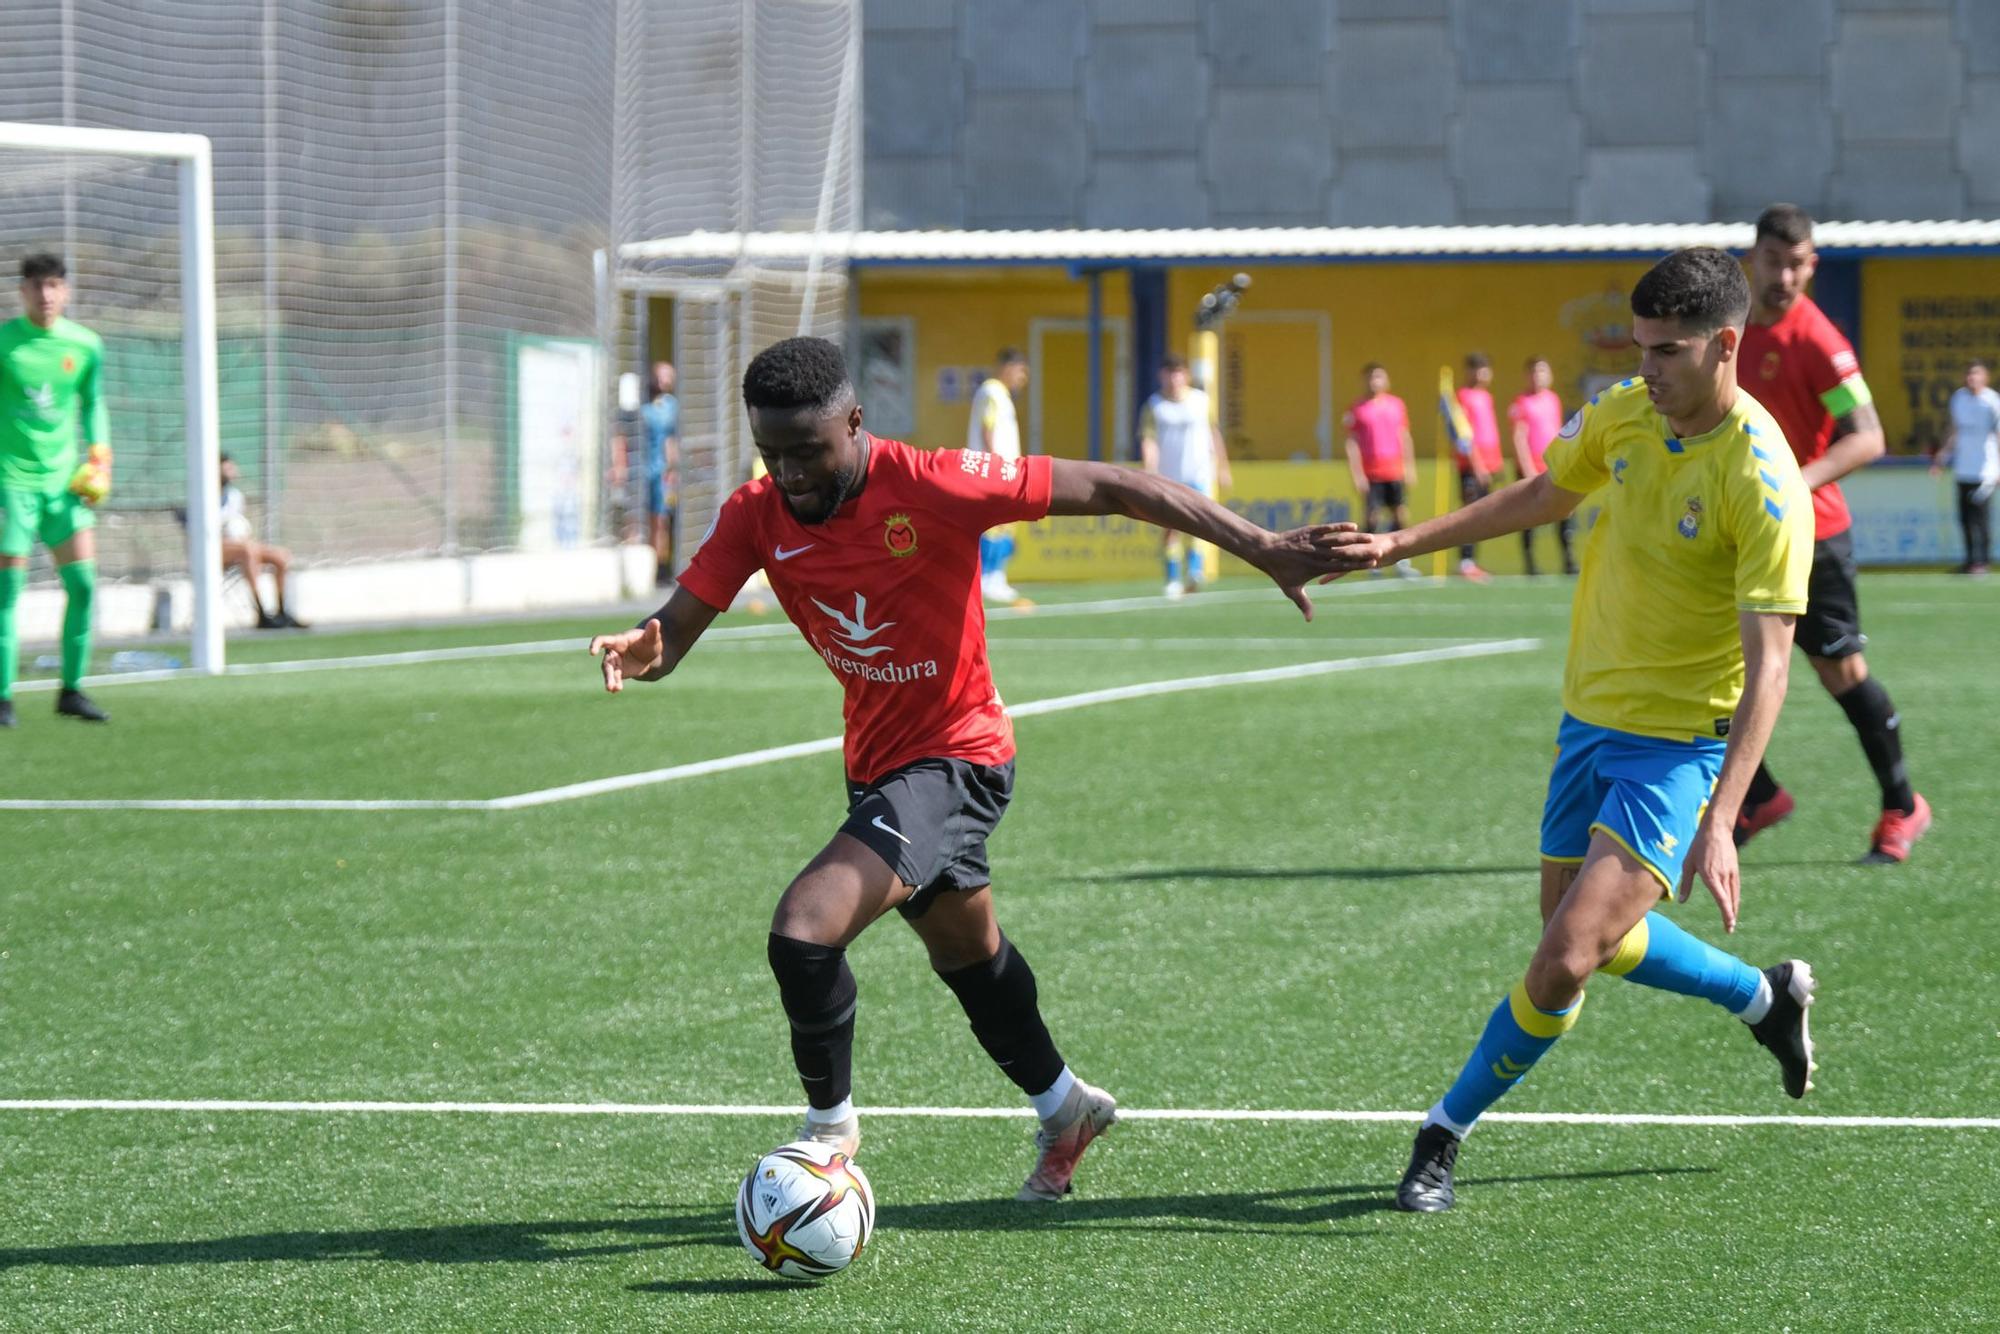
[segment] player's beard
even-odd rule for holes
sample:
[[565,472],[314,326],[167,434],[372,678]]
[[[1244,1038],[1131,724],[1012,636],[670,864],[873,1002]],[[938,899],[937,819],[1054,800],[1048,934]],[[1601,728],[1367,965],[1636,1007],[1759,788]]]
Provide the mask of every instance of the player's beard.
[[865,443],[857,451],[857,460],[855,466],[835,470],[831,486],[820,494],[827,502],[817,516],[808,516],[792,506],[793,517],[802,525],[815,526],[826,523],[838,513],[852,493],[856,479],[865,467],[867,454]]

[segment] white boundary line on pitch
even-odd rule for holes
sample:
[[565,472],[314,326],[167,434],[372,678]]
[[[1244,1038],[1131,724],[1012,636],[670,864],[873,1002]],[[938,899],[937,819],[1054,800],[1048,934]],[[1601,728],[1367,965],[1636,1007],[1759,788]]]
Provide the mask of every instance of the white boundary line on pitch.
[[[131,1099],[46,1098],[42,1099],[0,1099],[0,1112],[136,1111],[193,1113],[232,1112],[307,1114],[461,1114],[484,1115],[703,1117],[731,1118],[797,1116],[797,1104],[696,1104],[343,1100]],[[1546,1112],[1487,1112],[1481,1121],[1533,1125],[1712,1127],[1778,1126],[1859,1129],[2000,1129],[2000,1117],[1959,1117]],[[1422,1110],[1264,1109],[1119,1108],[1121,1121],[1313,1122],[1410,1123],[1422,1120]],[[1030,1107],[862,1107],[869,1117],[941,1119],[1023,1119],[1033,1115]]]
[[[54,799],[20,798],[0,799],[0,811],[122,810],[220,812],[273,811],[513,811],[839,750],[844,738],[833,736],[644,771],[572,783],[491,799]],[[1032,701],[1009,708],[1010,716],[1020,719],[1121,701],[1235,686],[1293,680],[1378,668],[1527,652],[1541,647],[1539,639],[1506,639],[1392,653],[1330,659],[1268,668],[1137,683]]]
[[[224,677],[276,675],[354,668],[416,665],[495,658],[581,652],[587,647],[588,638],[574,637],[564,639],[461,646],[362,655],[231,664],[225,668]],[[988,608],[987,621],[1175,609],[1279,597],[1273,589],[1239,589],[1210,592],[1176,602],[1159,595],[1080,602],[1043,604],[1030,609]],[[82,684],[92,687],[213,679],[187,667],[85,676]],[[796,636],[798,632],[787,620],[774,623],[724,627],[704,633],[701,643],[711,643]],[[1439,586],[1441,580],[1427,579],[1420,581],[1399,580],[1394,583],[1346,584],[1313,589],[1316,600],[1339,594],[1356,596],[1402,588]],[[56,689],[60,681],[49,678],[17,682],[17,691],[44,691]]]

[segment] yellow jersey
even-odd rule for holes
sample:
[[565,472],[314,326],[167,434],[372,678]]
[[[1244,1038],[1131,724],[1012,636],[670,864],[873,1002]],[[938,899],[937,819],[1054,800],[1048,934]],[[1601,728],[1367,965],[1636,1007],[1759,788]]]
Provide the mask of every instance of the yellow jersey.
[[1564,686],[1564,708],[1582,722],[1634,734],[1677,740],[1724,737],[1746,680],[1737,611],[1800,614],[1806,608],[1814,529],[1811,499],[1791,450],[1771,415],[1740,387],[1734,405],[1716,428],[1698,437],[1680,439],[1649,401],[1643,381],[1633,377],[1605,390],[1568,421],[1546,453],[1553,482],[1576,493],[1603,491],[1599,512],[1587,540],[1573,604]]

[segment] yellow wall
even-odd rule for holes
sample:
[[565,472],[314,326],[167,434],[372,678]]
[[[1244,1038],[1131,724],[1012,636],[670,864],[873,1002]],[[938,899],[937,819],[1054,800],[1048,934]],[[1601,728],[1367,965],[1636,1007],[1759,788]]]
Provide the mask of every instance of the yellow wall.
[[674,361],[674,302],[671,297],[647,296],[646,359],[649,365],[656,361]]
[[1871,258],[1862,265],[1862,364],[1880,411],[1891,452],[1915,452],[1932,446],[1948,414],[1948,396],[1962,383],[1966,363],[1970,358],[2000,359],[2000,259],[1981,257]]
[[[1493,391],[1501,412],[1520,387],[1522,363],[1529,354],[1548,357],[1565,404],[1574,406],[1605,383],[1630,374],[1637,361],[1629,342],[1628,292],[1647,266],[1638,260],[1557,262],[1386,263],[1248,268],[1253,284],[1240,301],[1239,312],[1326,312],[1330,319],[1334,458],[1344,457],[1340,415],[1362,391],[1361,366],[1380,361],[1390,373],[1393,391],[1407,400],[1420,455],[1437,449],[1442,428],[1436,405],[1437,371],[1443,365],[1458,372],[1467,351],[1483,351],[1494,363]],[[1224,394],[1225,433],[1234,456],[1268,459],[1318,455],[1318,444],[1308,436],[1295,440],[1251,428],[1274,411],[1261,404],[1232,407]],[[1169,278],[1170,342],[1184,337],[1201,296],[1238,270],[1190,268],[1172,271]],[[1257,385],[1253,371],[1246,391],[1255,396],[1284,395],[1292,401],[1290,427],[1303,434],[1309,419],[1296,404],[1318,398],[1318,385],[1299,375],[1296,353],[1284,362],[1286,383],[1271,375]],[[1242,335],[1272,342],[1274,330],[1244,323]]]
[[[1503,406],[1519,386],[1521,361],[1532,352],[1551,359],[1559,391],[1570,404],[1633,368],[1625,294],[1646,266],[1639,261],[1579,261],[1268,266],[1249,270],[1254,284],[1240,302],[1244,314],[1298,313],[1298,321],[1242,320],[1224,344],[1225,429],[1234,456],[1262,460],[1321,457],[1315,433],[1319,395],[1317,319],[1330,321],[1331,451],[1342,458],[1341,412],[1359,392],[1359,367],[1374,359],[1390,369],[1394,389],[1408,400],[1420,451],[1437,446],[1436,373],[1442,364],[1457,368],[1467,350],[1485,351],[1495,362],[1495,394]],[[939,396],[940,370],[985,367],[1001,345],[1029,346],[1031,319],[1084,318],[1088,286],[1060,269],[871,269],[859,279],[861,317],[898,316],[914,321],[914,443],[957,446],[964,438],[967,404]],[[1169,273],[1169,347],[1184,353],[1198,299],[1235,270],[1183,269]],[[1061,438],[1082,437],[1079,367],[1045,367],[1045,415]],[[1129,296],[1123,274],[1102,279],[1105,319],[1124,320]],[[1106,413],[1130,386],[1111,377],[1107,353]],[[1066,351],[1082,347],[1080,334],[1059,341]],[[1029,414],[1025,394],[1020,408],[1025,430]],[[1231,389],[1246,401],[1230,405]]]
[[[999,348],[1010,345],[1029,351],[1032,319],[1085,319],[1088,309],[1088,286],[1060,269],[872,269],[860,277],[860,317],[906,317],[914,323],[915,368],[913,379],[915,429],[910,442],[931,447],[960,447],[966,439],[970,387],[956,401],[940,398],[940,372],[952,367],[978,371],[990,367]],[[1044,415],[1065,424],[1063,440],[1087,439],[1087,424],[1072,420],[1085,412],[1081,366],[1046,368]],[[1102,280],[1104,319],[1124,320],[1130,295],[1122,275],[1112,274]],[[1052,339],[1048,356],[1085,348],[1081,334]],[[1107,355],[1105,392],[1107,415],[1121,389]],[[1031,422],[1026,391],[1016,400],[1025,439]],[[1119,453],[1107,430],[1107,455]]]

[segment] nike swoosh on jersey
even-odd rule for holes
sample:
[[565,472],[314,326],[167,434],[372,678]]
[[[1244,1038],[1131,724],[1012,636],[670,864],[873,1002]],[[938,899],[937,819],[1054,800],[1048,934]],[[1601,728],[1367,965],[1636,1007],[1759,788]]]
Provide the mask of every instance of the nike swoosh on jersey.
[[787,551],[781,544],[774,549],[774,558],[780,562],[788,560],[812,548],[815,544],[810,543]]
[[870,824],[888,833],[902,841],[908,846],[912,841],[898,831],[884,822],[881,817],[872,817]]

